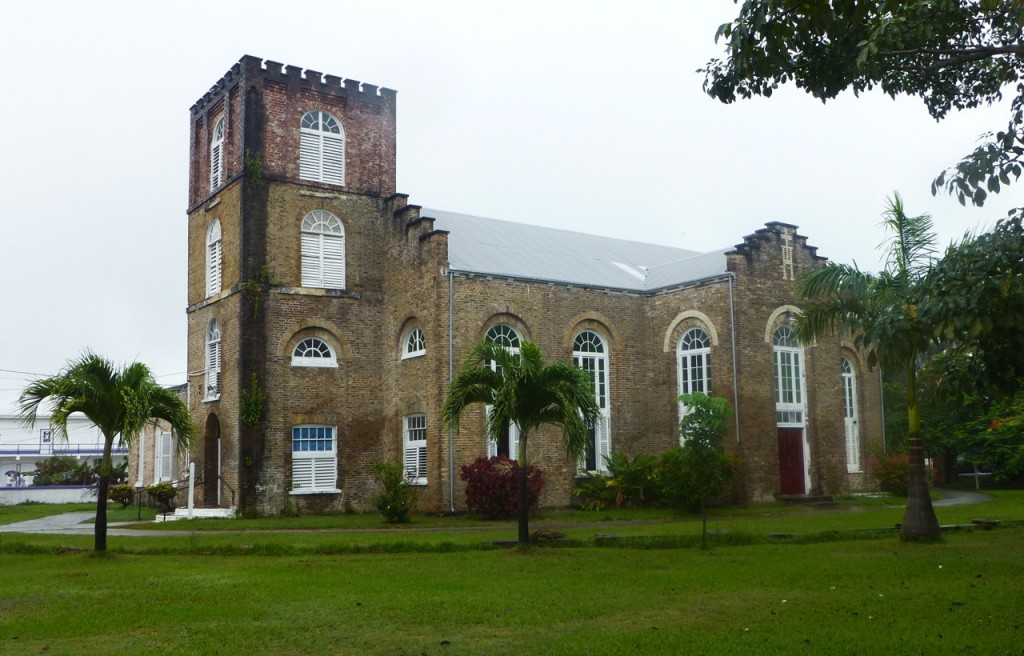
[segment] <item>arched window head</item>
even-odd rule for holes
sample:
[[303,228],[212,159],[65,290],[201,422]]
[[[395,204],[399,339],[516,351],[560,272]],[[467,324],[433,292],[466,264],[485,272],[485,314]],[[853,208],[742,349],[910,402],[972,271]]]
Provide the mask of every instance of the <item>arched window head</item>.
[[579,353],[605,353],[605,348],[604,342],[598,333],[589,330],[586,330],[579,333],[574,340],[574,352]]
[[301,284],[305,287],[345,289],[345,257],[344,228],[338,217],[327,211],[318,209],[310,212],[304,217],[301,227]]
[[687,351],[702,349],[709,349],[712,344],[706,332],[700,328],[692,328],[683,335],[680,341],[680,350]]
[[425,354],[425,339],[423,331],[419,327],[415,327],[408,333],[404,343],[402,354],[403,359],[421,356]]
[[800,344],[792,327],[788,323],[777,328],[773,336],[773,346],[793,348],[799,348]]
[[520,337],[514,328],[506,324],[497,324],[488,330],[485,337],[487,341],[493,342],[506,348],[515,353],[519,353],[520,343]]
[[291,366],[314,367],[337,367],[337,361],[334,353],[328,344],[323,340],[317,337],[310,337],[300,341],[293,350]]
[[344,185],[345,162],[344,151],[344,131],[339,121],[329,113],[319,110],[307,112],[302,118],[300,124],[300,179],[339,185]]
[[211,297],[221,292],[222,288],[222,233],[220,221],[215,218],[209,226],[206,243],[206,296]]
[[221,116],[217,121],[211,136],[210,153],[210,188],[211,192],[217,189],[221,184],[223,180],[223,174],[224,144],[226,128],[225,117]]
[[210,401],[218,399],[220,395],[221,347],[221,333],[219,322],[215,319],[211,319],[208,325],[206,338],[205,359],[205,369],[204,400]]

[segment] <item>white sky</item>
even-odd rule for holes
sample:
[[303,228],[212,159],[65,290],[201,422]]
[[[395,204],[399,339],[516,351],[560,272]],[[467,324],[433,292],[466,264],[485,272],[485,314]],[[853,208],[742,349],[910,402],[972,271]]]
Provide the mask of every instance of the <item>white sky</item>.
[[824,105],[791,87],[771,97],[724,106],[705,96],[697,69],[721,51],[713,39],[716,28],[738,12],[733,2],[561,2],[302,2],[130,2],[5,2],[0,29],[0,60],[6,64],[0,114],[0,313],[0,414],[5,414],[30,376],[12,372],[52,374],[87,347],[118,362],[142,360],[168,385],[185,381],[186,199],[189,107],[245,53],[398,90],[398,189],[417,205],[706,251],[734,244],[769,220],[795,223],[824,256],[874,270],[880,267],[878,222],[888,194],[899,189],[911,214],[931,212],[943,244],[1005,216],[1008,208],[1024,204],[1024,182],[992,198],[984,209],[962,208],[952,197],[929,195],[930,180],[973,148],[979,134],[1006,126],[1007,106],[972,110],[935,123],[918,99],[891,100],[876,93]]

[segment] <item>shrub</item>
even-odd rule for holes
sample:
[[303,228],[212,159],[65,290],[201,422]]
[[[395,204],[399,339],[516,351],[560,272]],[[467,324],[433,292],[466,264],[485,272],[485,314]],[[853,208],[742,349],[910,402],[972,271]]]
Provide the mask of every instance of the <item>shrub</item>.
[[685,455],[681,446],[668,450],[660,456],[658,465],[659,485],[662,498],[672,506],[684,509],[690,512],[697,512],[700,508],[700,495],[692,479],[688,474]]
[[[466,482],[466,502],[470,511],[482,517],[492,519],[504,519],[513,518],[517,516],[518,463],[504,455],[488,458],[479,458],[471,464],[462,466],[460,478]],[[529,508],[535,508],[543,485],[543,470],[531,465],[526,465]]]
[[33,480],[33,485],[39,486],[60,485],[89,485],[95,483],[97,478],[95,470],[85,461],[79,463],[77,459],[71,456],[53,456],[35,463],[36,469]]
[[177,494],[177,490],[170,482],[160,482],[146,488],[146,492],[153,501],[165,510],[171,510],[173,501]]
[[637,454],[631,462],[628,456],[622,453],[612,453],[606,460],[608,471],[611,477],[607,486],[614,491],[614,502],[617,507],[634,507],[656,501],[659,496],[657,469],[657,457],[647,454]]
[[111,485],[108,489],[108,500],[115,502],[120,503],[122,508],[125,508],[132,503],[134,495],[134,488],[130,485],[124,484]]
[[374,498],[375,506],[382,515],[386,523],[405,523],[409,521],[410,514],[415,507],[417,491],[406,478],[403,464],[380,461],[372,464],[372,470],[377,481],[382,487],[382,491]]
[[610,479],[600,474],[591,474],[577,480],[573,495],[581,498],[581,507],[585,510],[601,510],[615,502],[616,494],[615,488],[610,486]]
[[892,453],[888,454],[880,453],[873,456],[869,462],[869,468],[877,479],[881,490],[889,494],[906,497],[909,489],[909,455],[905,453]]

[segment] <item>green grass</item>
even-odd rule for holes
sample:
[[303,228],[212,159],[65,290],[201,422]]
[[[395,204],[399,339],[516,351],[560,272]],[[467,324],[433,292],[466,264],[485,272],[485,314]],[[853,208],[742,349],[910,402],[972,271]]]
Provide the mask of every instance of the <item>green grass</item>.
[[711,550],[555,549],[302,556],[154,556],[77,554],[60,556],[5,554],[3,591],[0,603],[0,653],[93,654],[444,654],[742,654],[1020,653],[1024,577],[1019,558],[1024,529],[1006,528],[993,531],[952,534],[940,545],[903,544],[894,539],[803,545],[723,546]]

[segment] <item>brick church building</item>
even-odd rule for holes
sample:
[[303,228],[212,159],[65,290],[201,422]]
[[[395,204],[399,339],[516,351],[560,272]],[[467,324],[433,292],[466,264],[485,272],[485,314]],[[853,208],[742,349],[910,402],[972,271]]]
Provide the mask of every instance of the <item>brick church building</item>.
[[769,499],[776,495],[837,494],[870,488],[866,456],[881,440],[880,379],[850,343],[835,336],[800,345],[790,325],[800,311],[793,280],[825,261],[792,224],[770,222],[727,250],[704,253],[421,208],[396,191],[396,94],[393,90],[245,56],[191,108],[188,220],[188,403],[201,435],[191,454],[202,480],[196,496],[203,505],[259,514],[369,509],[376,490],[370,467],[377,460],[403,461],[419,489],[421,510],[438,512],[465,509],[460,467],[485,454],[517,452],[515,425],[492,441],[484,434],[485,408],[471,408],[454,434],[439,420],[448,382],[475,342],[486,337],[515,350],[522,339],[537,342],[549,359],[572,360],[593,374],[594,390],[602,415],[585,462],[569,462],[556,427],[535,434],[530,461],[546,470],[545,505],[569,505],[575,476],[604,468],[603,454],[660,453],[678,443],[679,393],[699,390],[727,398],[734,413],[725,445],[742,462],[733,492],[737,500]]

